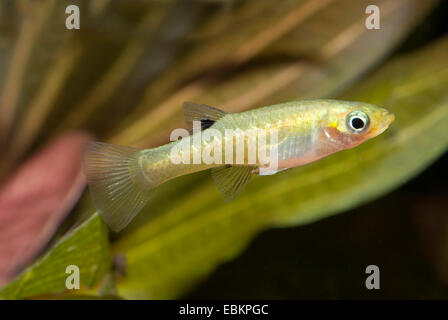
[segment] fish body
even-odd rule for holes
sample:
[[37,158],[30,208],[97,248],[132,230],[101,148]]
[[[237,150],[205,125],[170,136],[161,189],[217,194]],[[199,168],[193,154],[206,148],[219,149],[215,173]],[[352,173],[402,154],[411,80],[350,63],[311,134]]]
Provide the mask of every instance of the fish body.
[[210,169],[218,187],[226,200],[233,200],[245,186],[253,174],[268,175],[315,161],[339,151],[355,147],[363,142],[380,134],[394,121],[394,115],[385,109],[365,103],[334,100],[304,100],[269,106],[238,113],[229,113],[204,105],[185,103],[184,113],[188,127],[197,126],[192,135],[156,148],[143,150],[100,143],[91,143],[88,149],[86,160],[86,172],[94,202],[111,228],[118,231],[127,225],[130,221],[147,202],[152,191],[159,185],[173,178],[199,171]]

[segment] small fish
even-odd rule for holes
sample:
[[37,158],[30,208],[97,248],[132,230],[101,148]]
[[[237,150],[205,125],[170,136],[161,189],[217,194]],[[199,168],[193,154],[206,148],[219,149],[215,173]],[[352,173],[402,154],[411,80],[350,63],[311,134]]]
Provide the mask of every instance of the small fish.
[[[264,175],[274,174],[287,169],[307,164],[339,151],[352,148],[384,132],[394,120],[394,115],[386,109],[365,103],[333,100],[303,100],[269,106],[238,113],[228,113],[209,106],[186,102],[183,108],[186,122],[190,129],[196,124],[200,124],[200,130],[193,131],[192,135],[156,148],[143,150],[97,142],[88,143],[85,161],[85,170],[93,201],[107,224],[115,231],[123,229],[145,205],[156,187],[165,182],[176,177],[212,168],[212,175],[225,200],[232,201],[246,185],[253,174]],[[250,146],[254,147],[253,135],[258,135],[263,131],[266,135],[264,151],[269,150],[276,155],[276,163],[275,167],[263,160],[259,153],[261,147],[256,143],[257,156],[252,158],[248,155]],[[225,157],[230,141],[236,146],[238,141],[243,141],[244,157],[235,160],[237,147],[231,148],[231,160]],[[214,150],[208,154],[219,160],[211,163],[202,159],[194,161],[205,150]],[[230,130],[234,130],[230,139],[226,133]],[[189,161],[179,162],[180,157]],[[209,134],[214,132],[213,139]]]

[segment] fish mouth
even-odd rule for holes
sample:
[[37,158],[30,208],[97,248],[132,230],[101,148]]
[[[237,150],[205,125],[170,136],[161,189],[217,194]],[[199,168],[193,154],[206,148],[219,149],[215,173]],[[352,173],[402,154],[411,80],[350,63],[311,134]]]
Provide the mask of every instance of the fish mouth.
[[393,121],[394,123],[395,117],[395,115],[391,112],[387,111],[389,112],[386,112],[385,119],[385,123],[387,128]]
[[379,135],[385,131],[395,119],[395,116],[392,112],[386,111],[382,114],[381,118],[382,118],[381,124],[375,133],[375,136]]

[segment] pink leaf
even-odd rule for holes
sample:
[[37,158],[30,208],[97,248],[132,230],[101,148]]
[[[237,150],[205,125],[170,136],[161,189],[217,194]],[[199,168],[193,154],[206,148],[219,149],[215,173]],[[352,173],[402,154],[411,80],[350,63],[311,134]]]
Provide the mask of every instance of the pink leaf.
[[32,261],[46,245],[62,221],[70,211],[80,196],[86,184],[84,175],[82,171],[82,160],[84,144],[91,139],[89,134],[74,132],[60,136],[39,151],[17,169],[12,175],[0,188],[0,286],[12,279],[24,266]]

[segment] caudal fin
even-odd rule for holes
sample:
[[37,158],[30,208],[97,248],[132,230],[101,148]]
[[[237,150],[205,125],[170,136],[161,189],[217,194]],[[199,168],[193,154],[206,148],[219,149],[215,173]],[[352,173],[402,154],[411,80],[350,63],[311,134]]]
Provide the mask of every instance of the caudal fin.
[[145,179],[142,171],[138,165],[138,149],[98,142],[90,142],[87,146],[85,160],[85,170],[90,191],[95,205],[109,227],[115,231],[119,231],[125,227],[145,205],[149,199],[153,189]]

